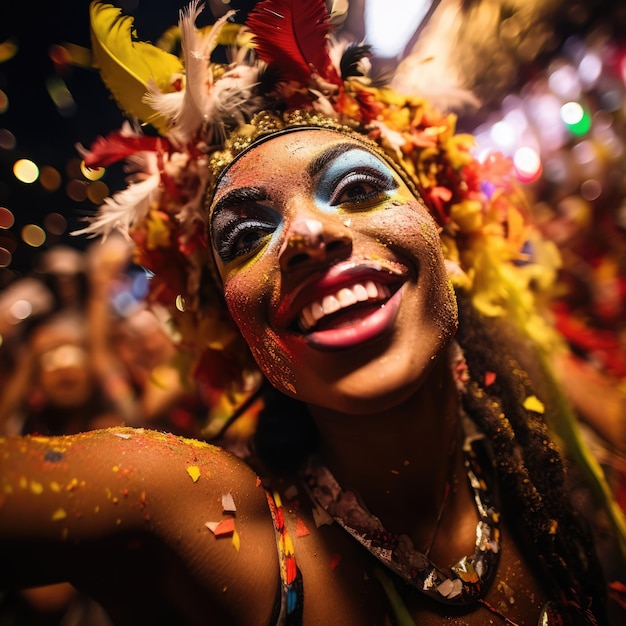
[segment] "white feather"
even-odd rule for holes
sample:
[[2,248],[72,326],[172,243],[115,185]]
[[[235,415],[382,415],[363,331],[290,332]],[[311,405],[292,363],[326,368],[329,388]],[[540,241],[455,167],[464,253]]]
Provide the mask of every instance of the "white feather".
[[180,12],[179,26],[181,33],[181,43],[185,66],[185,80],[184,95],[178,115],[175,120],[177,133],[190,139],[193,135],[202,125],[204,117],[204,103],[212,78],[210,67],[210,54],[212,50],[209,46],[216,29],[212,28],[208,35],[202,36],[196,28],[195,22],[205,5],[199,5],[198,0],[194,0],[186,9]]
[[198,179],[197,191],[194,196],[187,201],[176,215],[176,217],[183,227],[183,238],[186,242],[195,232],[197,222],[206,223],[206,218],[204,204],[206,197],[206,190],[209,183],[210,173],[206,159],[200,159],[194,164],[196,169],[195,173]]
[[176,120],[180,114],[185,94],[184,91],[177,91],[166,93],[161,92],[154,81],[150,79],[147,85],[148,92],[143,96],[143,101],[170,120]]
[[152,203],[157,199],[160,192],[159,185],[161,180],[157,172],[143,180],[133,183],[123,190],[106,199],[95,217],[90,218],[88,227],[72,232],[73,235],[86,235],[91,238],[99,236],[105,238],[115,231],[119,231],[129,240],[128,232],[133,224],[143,219],[147,214]]
[[149,91],[144,101],[167,118],[172,126],[168,136],[178,146],[187,144],[207,122],[215,122],[211,118],[211,114],[214,110],[212,94],[213,84],[210,56],[216,46],[220,31],[225,23],[235,12],[230,11],[220,18],[205,35],[196,29],[195,22],[205,5],[199,5],[199,0],[194,0],[185,10],[181,11],[179,23],[181,34],[181,43],[185,64],[184,86],[181,91],[163,94],[154,83],[149,84]]
[[252,95],[254,88],[258,85],[259,71],[257,67],[247,66],[239,66],[225,73],[220,80],[216,82],[211,92],[207,107],[207,114],[211,120],[229,123],[243,124],[246,118],[249,118],[251,113],[256,112],[260,105]]

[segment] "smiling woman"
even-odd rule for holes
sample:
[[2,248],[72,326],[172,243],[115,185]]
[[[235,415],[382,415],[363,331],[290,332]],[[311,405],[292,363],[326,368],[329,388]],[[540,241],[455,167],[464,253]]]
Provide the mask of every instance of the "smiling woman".
[[456,303],[448,282],[436,223],[393,168],[360,141],[337,131],[297,126],[259,145],[254,144],[219,176],[210,210],[209,229],[227,306],[265,376],[276,387],[302,401],[340,406],[345,411],[373,411],[381,403],[397,403],[399,389],[413,390],[420,386],[434,361],[456,330]]
[[[131,39],[132,22],[109,5],[91,4],[94,47],[103,76],[124,109],[158,128],[158,138],[128,127],[96,142],[85,155],[86,164],[99,167],[129,156],[136,170],[128,188],[107,201],[85,232],[102,235],[119,228],[134,240],[140,260],[154,272],[151,297],[167,305],[195,364],[195,373],[239,415],[256,399],[264,405],[245,461],[216,446],[147,430],[119,428],[60,438],[8,438],[2,442],[3,494],[0,510],[0,585],[15,587],[69,580],[101,602],[116,624],[345,625],[384,624],[607,624],[606,589],[589,532],[570,502],[563,453],[553,441],[547,419],[569,451],[581,451],[570,410],[561,401],[542,355],[560,345],[535,306],[533,289],[542,277],[529,251],[542,245],[526,222],[524,201],[511,180],[511,165],[495,156],[480,164],[471,153],[471,138],[454,133],[454,117],[437,114],[422,99],[371,86],[366,70],[367,48],[332,46],[325,3],[265,0],[251,13],[244,28],[222,20],[209,30],[196,30],[197,2],[181,13],[180,32],[184,63],[171,53]],[[232,65],[213,64],[209,56],[219,42],[239,50]],[[618,531],[621,518],[609,507]]]

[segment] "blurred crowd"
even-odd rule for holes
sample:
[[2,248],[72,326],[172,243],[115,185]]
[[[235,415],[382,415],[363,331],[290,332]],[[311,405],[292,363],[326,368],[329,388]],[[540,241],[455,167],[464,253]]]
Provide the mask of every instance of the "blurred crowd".
[[[116,425],[154,428],[190,437],[199,437],[207,415],[207,404],[200,389],[181,377],[179,363],[180,356],[163,314],[157,309],[147,307],[140,287],[147,279],[142,269],[133,266],[127,243],[116,237],[82,251],[63,245],[52,247],[43,252],[31,275],[19,278],[0,293],[0,433],[60,435]],[[0,597],[0,625],[19,624],[37,626],[48,624],[107,626],[111,624],[98,605],[84,597],[68,584],[33,589]]]
[[128,245],[119,238],[111,238],[82,251],[65,246],[52,247],[43,253],[33,274],[14,281],[0,296],[0,365],[1,369],[0,429],[5,433],[60,435],[119,424],[161,429],[185,436],[198,436],[205,409],[199,390],[182,380],[176,365],[177,349],[164,316],[156,308],[148,308],[137,285],[139,276],[147,281],[144,271],[132,266]]

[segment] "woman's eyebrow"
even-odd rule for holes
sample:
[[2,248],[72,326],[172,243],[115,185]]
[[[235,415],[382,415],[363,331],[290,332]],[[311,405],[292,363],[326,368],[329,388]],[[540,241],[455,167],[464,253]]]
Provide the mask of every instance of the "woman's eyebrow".
[[231,208],[235,205],[266,200],[267,197],[266,192],[258,188],[252,187],[246,187],[242,188],[234,189],[225,193],[216,203],[211,214],[211,220],[224,209]]
[[312,178],[325,168],[327,165],[338,157],[350,150],[357,150],[367,152],[367,151],[349,142],[343,142],[335,145],[326,150],[321,154],[314,158],[306,167],[306,173]]

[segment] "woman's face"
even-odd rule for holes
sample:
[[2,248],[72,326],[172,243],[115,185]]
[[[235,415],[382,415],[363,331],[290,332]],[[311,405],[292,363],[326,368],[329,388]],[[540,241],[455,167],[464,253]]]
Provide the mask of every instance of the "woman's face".
[[423,383],[432,363],[456,330],[456,301],[446,276],[437,228],[429,214],[389,165],[358,141],[331,130],[302,130],[278,136],[253,148],[234,162],[218,184],[211,207],[211,242],[228,306],[264,375],[280,390],[310,404],[357,414],[385,410],[406,399]]

